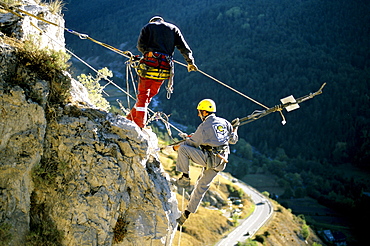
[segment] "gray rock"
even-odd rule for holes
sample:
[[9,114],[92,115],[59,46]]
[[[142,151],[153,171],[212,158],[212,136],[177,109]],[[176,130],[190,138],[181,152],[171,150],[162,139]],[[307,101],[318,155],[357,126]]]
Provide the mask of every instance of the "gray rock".
[[[157,155],[158,149],[156,136],[149,128],[143,131],[132,122],[121,116],[111,114],[93,107],[87,96],[87,90],[78,82],[73,80],[69,74],[64,72],[51,81],[43,79],[28,66],[22,65],[15,55],[17,49],[7,42],[4,34],[0,37],[0,224],[7,224],[11,226],[8,232],[12,236],[7,245],[23,245],[28,241],[38,237],[47,242],[50,233],[61,245],[170,245],[176,229],[176,219],[179,215],[175,194],[171,192],[169,178],[162,168]],[[51,40],[57,39],[64,44],[64,38],[60,30],[52,30],[53,27],[27,17],[21,20],[8,14],[0,14],[0,22],[8,26],[9,30],[16,31],[13,36],[22,40],[28,35],[35,35],[35,28],[29,25],[31,21],[51,35],[52,39],[45,38],[44,47],[58,49]],[[28,0],[20,7],[36,15],[43,13],[43,18],[63,24],[62,17],[50,14],[46,7],[37,5],[32,0]],[[69,96],[63,97],[55,103],[50,101],[51,93],[55,97],[55,84],[66,84],[71,86],[65,89]],[[42,234],[46,229],[49,233]]]

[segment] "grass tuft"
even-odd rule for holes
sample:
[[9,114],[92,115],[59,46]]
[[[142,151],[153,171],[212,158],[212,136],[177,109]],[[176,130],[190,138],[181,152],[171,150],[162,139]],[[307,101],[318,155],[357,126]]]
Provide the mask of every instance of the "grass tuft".
[[62,0],[50,0],[47,2],[47,6],[48,6],[51,13],[56,14],[61,14],[64,7],[65,6],[65,2]]
[[43,203],[38,203],[34,191],[31,195],[30,221],[30,232],[27,237],[27,241],[26,246],[38,246],[42,245],[42,246],[46,245],[51,246],[60,246],[64,244],[62,244],[63,236],[63,232],[57,229],[55,222],[51,219],[49,215],[51,210]]
[[13,236],[12,235],[10,232],[10,230],[12,227],[10,224],[6,223],[0,223],[0,245],[8,245],[11,241]]
[[127,224],[127,222],[121,217],[119,217],[113,230],[114,233],[113,242],[116,243],[122,242],[125,237],[127,233],[127,228],[126,230]]

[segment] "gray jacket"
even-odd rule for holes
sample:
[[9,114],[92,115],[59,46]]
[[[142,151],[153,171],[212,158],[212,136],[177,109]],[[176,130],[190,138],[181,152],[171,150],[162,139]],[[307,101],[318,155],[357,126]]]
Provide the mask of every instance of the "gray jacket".
[[214,147],[224,146],[229,144],[235,144],[238,140],[238,136],[236,132],[233,132],[233,128],[230,122],[220,117],[218,117],[214,114],[211,114],[199,125],[195,133],[188,139],[187,139],[185,144],[190,145],[195,147],[199,147],[201,145],[209,146]]
[[190,138],[186,140],[183,144],[189,145],[195,147],[195,148],[207,146],[214,147],[222,147],[222,150],[220,154],[224,158],[222,159],[213,153],[206,151],[210,162],[206,164],[208,169],[210,164],[210,166],[217,171],[222,171],[226,166],[226,162],[222,160],[227,160],[230,152],[229,148],[229,144],[235,144],[238,140],[238,136],[236,130],[234,133],[231,123],[224,119],[216,116],[215,114],[211,114],[199,125],[196,131]]

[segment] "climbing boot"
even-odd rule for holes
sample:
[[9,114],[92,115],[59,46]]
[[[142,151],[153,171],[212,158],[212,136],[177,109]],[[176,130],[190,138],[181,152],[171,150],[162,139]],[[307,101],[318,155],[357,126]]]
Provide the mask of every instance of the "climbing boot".
[[190,186],[190,179],[189,177],[185,177],[183,176],[179,179],[178,179],[176,183],[178,187],[180,187],[184,188]]
[[188,219],[189,215],[186,216],[186,214],[184,212],[180,214],[182,215],[176,220],[180,227],[181,226],[182,226],[187,219]]

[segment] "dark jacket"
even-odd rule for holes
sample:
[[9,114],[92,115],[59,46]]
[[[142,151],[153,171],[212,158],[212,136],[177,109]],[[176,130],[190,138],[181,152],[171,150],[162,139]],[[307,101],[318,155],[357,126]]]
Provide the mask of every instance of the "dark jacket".
[[190,48],[183,37],[179,28],[172,24],[163,21],[157,22],[151,22],[144,26],[141,31],[138,41],[137,47],[140,52],[144,54],[150,51],[155,52],[159,52],[173,57],[175,46],[181,53],[185,59],[188,64],[194,64],[194,59]]

